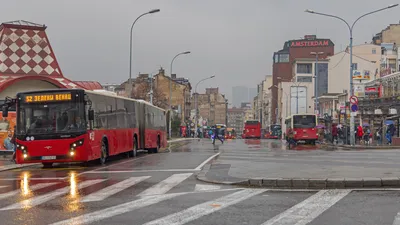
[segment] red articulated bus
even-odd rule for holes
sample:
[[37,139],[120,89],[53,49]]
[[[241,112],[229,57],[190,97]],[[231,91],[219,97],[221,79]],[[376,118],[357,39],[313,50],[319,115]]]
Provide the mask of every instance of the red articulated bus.
[[294,132],[294,140],[297,141],[305,141],[306,143],[315,144],[315,141],[318,139],[316,126],[317,122],[317,115],[313,114],[296,114],[290,116],[285,120],[286,128],[286,133],[287,135],[289,129],[292,128]]
[[243,138],[247,139],[249,138],[253,138],[260,139],[261,137],[261,123],[257,120],[249,120],[245,122]]
[[167,148],[166,125],[166,112],[162,109],[152,105],[148,102],[121,97],[103,93],[78,89],[58,89],[56,90],[46,90],[18,93],[15,99],[3,105],[3,117],[7,117],[9,107],[16,104],[17,119],[16,132],[16,160],[18,164],[31,163],[42,163],[46,168],[54,163],[75,162],[86,162],[99,159],[101,164],[105,164],[108,157],[122,153],[127,153],[131,156],[136,156],[137,149],[146,149],[150,153],[156,153],[162,148]]

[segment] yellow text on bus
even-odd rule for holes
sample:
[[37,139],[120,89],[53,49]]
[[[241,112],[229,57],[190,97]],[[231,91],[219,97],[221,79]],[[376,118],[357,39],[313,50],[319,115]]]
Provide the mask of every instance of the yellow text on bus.
[[63,101],[68,101],[72,100],[72,96],[71,93],[61,93],[63,94],[57,93],[59,94],[46,94],[30,95],[26,95],[25,98],[25,102],[29,103],[40,102],[44,102]]

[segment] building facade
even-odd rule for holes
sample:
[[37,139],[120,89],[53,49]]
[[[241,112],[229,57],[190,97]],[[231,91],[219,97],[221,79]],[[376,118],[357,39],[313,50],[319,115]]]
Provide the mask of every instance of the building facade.
[[[306,35],[303,39],[291,40],[285,42],[282,49],[274,53],[273,60],[273,88],[271,88],[272,100],[272,108],[277,110],[272,110],[272,118],[273,122],[276,122],[276,112],[278,112],[277,108],[278,104],[277,99],[278,95],[278,91],[277,87],[282,80],[291,80],[293,77],[293,63],[296,59],[303,58],[309,58],[314,57],[310,54],[313,52],[324,52],[319,57],[323,59],[334,54],[334,46],[333,42],[329,39],[325,39],[317,38],[316,35]],[[279,76],[282,79],[278,79]]]
[[245,111],[246,109],[239,108],[233,107],[235,108],[229,108],[228,111],[228,121],[227,126],[234,129],[235,130],[237,135],[242,135],[242,133],[244,129],[245,115]]
[[224,95],[220,93],[218,88],[206,88],[206,93],[202,94],[194,93],[192,97],[192,109],[195,109],[195,102],[194,104],[195,95],[197,95],[198,112],[199,118],[201,117],[204,123],[199,125],[206,126],[211,126],[217,124],[227,124],[227,106],[228,102]]

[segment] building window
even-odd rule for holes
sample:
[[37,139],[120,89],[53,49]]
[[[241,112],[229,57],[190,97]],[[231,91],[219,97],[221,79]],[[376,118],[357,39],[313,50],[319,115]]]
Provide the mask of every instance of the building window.
[[358,70],[358,64],[357,63],[353,63],[353,70]]
[[312,64],[310,63],[300,63],[298,64],[297,65],[297,73],[308,74],[312,74]]
[[279,54],[275,54],[274,59],[274,63],[278,63],[279,61]]
[[284,62],[289,62],[289,54],[280,54],[279,57],[279,62],[286,63]]
[[299,82],[312,82],[312,76],[297,76],[297,77],[296,81]]
[[372,49],[372,54],[376,54],[376,49],[374,49],[376,48]]

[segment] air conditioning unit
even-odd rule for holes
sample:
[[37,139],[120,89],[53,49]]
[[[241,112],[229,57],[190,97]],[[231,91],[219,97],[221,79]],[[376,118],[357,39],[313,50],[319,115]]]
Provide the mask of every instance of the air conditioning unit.
[[381,109],[375,109],[374,114],[377,115],[382,115],[383,114]]
[[397,115],[397,109],[393,108],[390,108],[389,110],[389,114],[392,115]]

